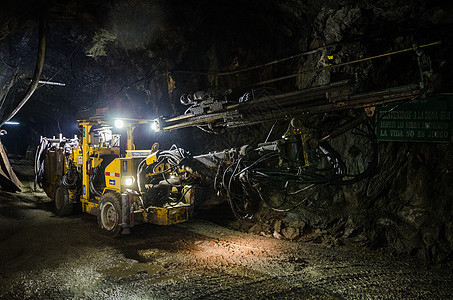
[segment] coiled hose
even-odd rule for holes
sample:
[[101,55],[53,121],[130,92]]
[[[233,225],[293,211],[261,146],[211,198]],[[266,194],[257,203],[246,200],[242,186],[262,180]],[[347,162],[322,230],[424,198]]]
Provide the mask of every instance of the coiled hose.
[[[155,174],[163,174],[172,170],[179,166],[182,161],[190,155],[183,149],[178,147],[174,143],[169,150],[159,151],[157,162],[154,162],[152,172]],[[146,165],[146,158],[140,162],[138,166],[136,175],[139,192],[142,193],[143,188],[142,183],[142,176],[146,169],[151,166]],[[156,171],[157,166],[161,165],[163,163],[167,163],[171,166],[169,168],[161,171]]]
[[67,172],[63,175],[62,180],[62,185],[66,188],[72,190],[76,188],[77,188],[79,179],[79,173],[76,171],[75,173],[72,167],[72,158],[68,163],[68,168]]
[[43,138],[37,148],[35,155],[34,169],[35,173],[34,190],[35,192],[37,189],[38,184],[41,188],[42,177],[43,179],[44,171],[45,159],[48,151],[51,145],[46,138]]
[[94,185],[94,180],[95,180],[98,169],[99,168],[94,168],[93,170],[93,174],[91,175],[89,175],[89,187],[90,193],[94,194],[94,195],[99,197],[102,196],[102,193],[97,190]]

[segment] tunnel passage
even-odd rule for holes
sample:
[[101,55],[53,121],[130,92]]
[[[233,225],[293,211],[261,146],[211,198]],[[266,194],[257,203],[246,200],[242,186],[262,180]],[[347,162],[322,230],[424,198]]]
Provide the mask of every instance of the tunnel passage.
[[[451,40],[452,6],[439,1],[406,3],[399,1],[290,1],[275,3],[257,1],[218,3],[210,1],[146,1],[132,0],[117,2],[65,0],[2,3],[0,23],[0,92],[1,142],[5,148],[0,185],[6,191],[13,176],[8,171],[6,155],[22,182],[22,193],[2,194],[2,220],[7,228],[22,228],[19,220],[36,215],[50,217],[48,228],[60,223],[77,236],[79,226],[96,237],[97,222],[83,213],[53,222],[51,199],[30,189],[35,154],[42,137],[76,139],[79,144],[67,147],[75,158],[84,138],[77,120],[97,119],[114,128],[112,119],[147,120],[133,129],[136,156],[119,158],[133,160],[134,168],[124,169],[122,165],[102,172],[95,183],[99,195],[84,206],[98,208],[103,193],[117,192],[120,197],[127,189],[115,185],[129,178],[134,186],[127,199],[118,197],[110,221],[120,227],[132,221],[118,212],[135,211],[145,220],[152,219],[148,202],[169,210],[178,203],[195,207],[184,212],[184,217],[207,220],[257,237],[262,235],[276,243],[293,242],[284,251],[307,244],[334,256],[325,246],[340,252],[346,247],[412,259],[435,265],[451,263],[453,247],[451,116]],[[164,251],[171,251],[170,267],[187,262],[178,251],[184,252],[183,242],[158,240],[161,246],[151,250],[138,241],[155,230],[174,232],[176,237],[184,236],[187,224],[164,229],[145,224],[131,229],[134,248],[143,255],[126,253],[125,246],[101,237],[87,239],[96,245],[98,238],[122,258],[90,273],[89,290],[86,295],[95,295],[96,276],[132,276],[165,272]],[[252,286],[260,287],[273,276],[259,268],[241,269],[242,259],[222,261],[222,254],[229,256],[235,249],[216,245],[214,240],[193,236],[187,242],[203,262],[208,261],[206,269],[227,267],[230,278],[218,277],[212,280],[226,280],[236,288],[222,290],[223,295]],[[36,88],[30,98],[7,124],[6,117],[30,89],[39,60],[40,21],[48,22],[45,58]],[[351,282],[379,274],[390,280],[397,277],[390,268],[375,273],[349,266],[350,273],[338,278],[339,282]],[[72,169],[80,179],[68,198],[76,205],[84,194],[82,179],[90,168],[72,158]],[[433,277],[432,295],[443,295],[440,286],[448,286],[448,282],[424,270],[420,277],[408,271],[408,281],[422,283],[429,276]],[[284,295],[302,294],[307,282],[316,287],[335,286],[329,279],[313,279],[295,283]],[[302,256],[285,258],[298,275],[311,270],[313,260]],[[6,243],[10,238],[20,243],[20,236],[3,231],[2,251],[15,259],[22,256]],[[136,185],[138,165],[147,159],[143,185]],[[156,201],[142,201],[135,193],[144,193],[146,188],[155,192]],[[29,281],[14,297],[27,297],[35,286]],[[82,292],[49,287],[42,295],[56,289],[68,298]],[[100,145],[88,142],[93,162]],[[150,157],[155,141],[161,145],[155,161]],[[417,288],[413,295],[429,295],[430,289]],[[51,236],[57,241],[68,237],[56,231]],[[171,275],[180,287],[185,286],[171,268]],[[123,131],[122,147],[132,150]],[[212,224],[209,235],[224,231]],[[313,269],[327,267],[331,262],[323,261]],[[237,253],[252,256],[241,245]],[[143,265],[157,259],[160,266]],[[106,255],[100,259],[115,260],[115,256]],[[238,285],[231,283],[235,278],[237,269]],[[127,269],[129,273],[125,275],[117,269]],[[322,293],[315,287],[308,292]],[[175,254],[167,242],[178,249]],[[159,161],[163,169],[154,168]],[[55,147],[66,147],[59,141]],[[286,281],[295,279],[290,273]]]

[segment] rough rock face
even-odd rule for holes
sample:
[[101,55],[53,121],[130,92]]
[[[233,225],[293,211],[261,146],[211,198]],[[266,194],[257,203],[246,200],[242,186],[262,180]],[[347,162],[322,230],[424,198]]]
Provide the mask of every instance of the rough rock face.
[[[451,228],[448,227],[452,219],[452,199],[453,185],[447,181],[451,179],[451,159],[453,152],[447,144],[397,143],[379,143],[379,151],[381,162],[377,174],[371,178],[350,186],[335,188],[330,193],[335,194],[332,198],[319,196],[312,202],[325,208],[322,214],[318,212],[317,216],[322,216],[321,220],[309,217],[305,219],[314,226],[329,229],[336,236],[342,238],[351,238],[371,245],[378,246],[385,244],[396,252],[420,256],[428,260],[438,262],[446,259],[451,255],[453,247],[451,243]],[[350,136],[347,143],[343,144],[345,149],[354,145],[354,139]],[[300,208],[300,215],[304,215],[304,208]],[[340,225],[343,230],[337,230]]]
[[[181,94],[211,87],[241,90],[254,83],[276,77],[411,47],[413,43],[422,44],[442,40],[442,47],[429,49],[437,78],[436,85],[442,91],[451,93],[452,64],[451,60],[453,11],[452,4],[447,7],[440,1],[408,1],[400,0],[362,1],[225,1],[220,4],[215,1],[108,1],[60,0],[50,1],[49,14],[50,29],[43,79],[66,83],[66,87],[40,86],[31,100],[16,117],[24,126],[10,131],[2,140],[11,153],[23,154],[29,145],[35,146],[40,135],[54,135],[60,131],[67,136],[78,133],[74,125],[79,114],[89,113],[91,108],[107,106],[135,117],[153,117],[183,113],[184,109],[178,102]],[[354,241],[373,246],[387,246],[395,252],[416,255],[438,262],[451,258],[453,246],[453,214],[452,209],[453,187],[453,155],[450,144],[398,143],[379,143],[380,166],[373,177],[349,186],[322,188],[301,206],[287,214],[269,212],[264,207],[258,219],[259,224],[251,227],[250,231],[294,240],[309,239],[332,243]],[[37,42],[37,14],[42,3],[30,4],[26,1],[16,1],[1,9],[0,34],[0,85],[0,97],[7,102],[20,97],[33,71]],[[277,83],[270,87],[284,91],[307,88],[349,78],[359,72],[365,91],[417,82],[418,75],[414,56],[401,55],[343,67],[339,69],[301,74],[295,79]],[[180,132],[146,136],[140,141],[145,146],[157,140],[164,146],[176,143],[196,153],[221,149],[251,142],[249,129],[229,132],[224,136],[216,137],[188,128]],[[322,51],[274,65],[226,76],[217,72],[239,70],[323,46],[329,46]],[[333,144],[346,157],[352,157],[363,141],[350,134],[333,140]],[[309,126],[328,133],[330,127],[322,127],[322,117],[310,119]]]
[[[380,163],[377,174],[373,177],[355,184],[318,193],[313,203],[322,208],[300,208],[297,214],[315,228],[328,229],[333,236],[375,245],[387,244],[395,253],[418,255],[430,261],[438,262],[451,258],[453,247],[451,240],[451,223],[453,218],[452,197],[453,186],[451,182],[452,163],[451,159],[453,153],[449,144],[409,143],[393,143],[383,142],[378,145]],[[415,27],[407,25],[416,20],[422,23],[434,22],[432,13],[439,12],[438,8],[423,4],[419,6],[412,3],[401,3],[396,7],[389,1],[381,1],[372,5],[368,3],[351,4],[335,9],[323,9],[317,16],[317,28],[326,43],[339,42],[350,37],[363,37],[376,35],[375,30],[379,24],[384,33],[405,26],[406,36],[395,30],[388,37],[398,45],[404,41],[415,41],[419,36],[410,32]],[[350,134],[333,141],[346,157],[349,150],[360,144],[360,140]],[[363,43],[359,43],[357,48],[354,44],[341,48],[338,55],[342,57],[368,55],[371,49],[362,48]],[[379,79],[371,75],[368,79],[376,86],[385,85],[392,81],[404,84],[404,80],[392,78],[393,74],[385,74]],[[441,20],[434,21],[435,24],[451,24],[451,13]],[[360,70],[365,73],[376,72],[376,66],[370,66]],[[390,65],[399,63],[393,59],[386,62]]]
[[[395,254],[415,255],[432,262],[439,262],[450,260],[453,251],[452,226],[453,213],[452,209],[453,189],[452,163],[453,151],[448,144],[408,143],[392,143],[384,142],[378,144],[381,161],[375,175],[356,184],[337,187],[321,187],[313,194],[309,194],[309,199],[300,206],[288,213],[274,213],[263,207],[257,217],[263,226],[250,228],[251,232],[272,235],[277,238],[313,240],[330,244],[347,243],[357,243],[374,247],[387,247]],[[345,152],[357,143],[354,136],[349,135],[344,138],[341,144]]]
[[[379,247],[386,246],[397,254],[416,255],[428,261],[439,262],[451,259],[453,252],[451,233],[453,215],[452,204],[452,152],[450,144],[418,143],[401,143],[381,142],[378,146],[380,162],[375,175],[356,184],[339,187],[324,187],[309,197],[308,202],[289,213],[281,215],[268,214],[265,207],[258,217],[265,224],[275,224],[271,227],[252,228],[256,232],[263,229],[262,234],[271,233],[274,237],[292,239],[296,238],[317,240],[328,243],[353,242]],[[417,20],[423,23],[450,24],[452,20],[450,12],[441,20],[434,21],[432,13],[438,14],[440,9],[426,4],[419,7],[409,4],[391,10],[392,4],[388,1],[383,1],[376,4],[365,3],[340,5],[336,8],[323,8],[316,17],[315,28],[318,38],[327,44],[338,43],[347,40],[347,44],[335,48],[332,52],[337,63],[368,56],[375,51],[375,47],[383,50],[388,47],[385,52],[400,48],[405,44],[414,42],[420,38],[414,27],[408,25]],[[397,73],[385,71],[388,66],[400,64],[398,59],[387,59],[380,71],[375,65],[369,64],[362,65],[360,71],[368,81],[367,88],[375,88],[410,83],[409,75],[405,78],[396,78]],[[317,74],[302,75],[296,82],[296,86],[304,88],[328,83],[340,73],[322,72]],[[353,148],[361,147],[362,141],[352,134],[348,134],[333,140],[332,145],[341,152],[342,156],[347,158]],[[302,61],[300,70],[315,68],[320,60],[309,58]],[[358,70],[345,68],[342,73],[349,74]],[[389,33],[385,39],[381,36],[382,32]],[[441,73],[446,71],[441,67],[436,70]],[[403,32],[392,30],[405,27]],[[371,38],[367,44],[362,41]],[[449,91],[451,86],[444,85]],[[303,222],[301,227],[296,221]]]

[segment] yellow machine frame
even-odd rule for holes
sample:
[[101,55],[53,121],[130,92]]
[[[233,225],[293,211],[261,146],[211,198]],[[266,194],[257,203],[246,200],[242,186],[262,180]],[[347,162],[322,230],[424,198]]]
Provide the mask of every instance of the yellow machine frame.
[[[152,206],[145,207],[138,205],[134,205],[135,202],[140,203],[140,194],[137,190],[136,169],[137,162],[145,160],[147,165],[151,165],[157,161],[158,146],[148,150],[135,150],[133,133],[136,126],[150,122],[150,120],[134,119],[121,119],[126,126],[127,138],[125,154],[122,158],[119,145],[97,145],[92,132],[93,126],[110,126],[107,122],[100,120],[79,120],[79,125],[82,130],[81,145],[77,148],[72,148],[70,153],[66,152],[61,169],[58,173],[54,171],[46,177],[47,182],[45,190],[49,196],[53,197],[61,179],[62,174],[66,173],[69,168],[76,168],[81,171],[81,191],[68,190],[69,199],[71,203],[81,203],[82,211],[95,215],[99,214],[102,196],[108,193],[115,193],[120,197],[127,197],[129,213],[127,227],[131,227],[137,222],[147,222],[162,225],[169,225],[183,222],[189,219],[193,214],[194,192],[193,187],[189,185],[183,187],[183,201],[177,205],[164,207]],[[117,156],[105,166],[105,188],[96,195],[92,194],[90,190],[90,175],[93,169],[99,166],[103,161],[102,155]],[[54,154],[49,155],[58,156],[57,150]],[[126,225],[123,218],[122,227]],[[54,162],[55,158],[48,161]],[[53,166],[52,170],[58,169]],[[57,161],[56,165],[60,165]]]

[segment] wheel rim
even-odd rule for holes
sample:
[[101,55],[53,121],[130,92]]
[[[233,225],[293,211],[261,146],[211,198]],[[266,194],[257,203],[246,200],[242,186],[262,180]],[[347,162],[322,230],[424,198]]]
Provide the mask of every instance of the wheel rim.
[[103,206],[101,213],[101,218],[102,224],[105,229],[109,231],[113,230],[116,227],[118,220],[116,209],[112,203],[106,202]]
[[58,188],[56,192],[55,199],[55,206],[57,210],[60,210],[63,206],[64,201],[64,197],[63,190],[60,188]]

